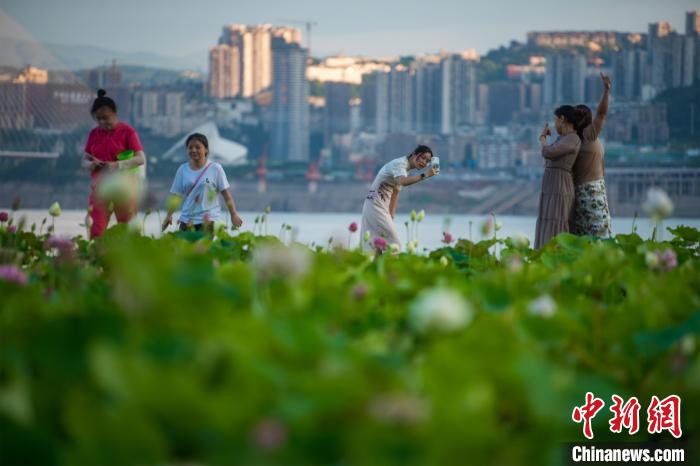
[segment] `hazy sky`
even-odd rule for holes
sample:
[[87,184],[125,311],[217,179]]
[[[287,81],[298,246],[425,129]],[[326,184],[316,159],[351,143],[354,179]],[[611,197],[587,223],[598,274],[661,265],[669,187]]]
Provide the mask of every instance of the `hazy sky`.
[[441,49],[452,51],[474,48],[481,53],[514,39],[523,41],[528,30],[595,30],[646,31],[647,23],[660,20],[670,21],[677,30],[684,31],[684,12],[700,8],[700,0],[586,0],[580,1],[472,0],[348,0],[344,1],[322,0],[188,0],[0,0],[0,9],[40,42],[72,45],[92,45],[127,52],[143,51],[172,56],[192,56],[201,52],[204,56],[208,47],[215,44],[223,25],[230,23],[283,23],[285,19],[311,19],[318,22],[312,33],[312,53],[316,56],[341,53],[381,56],[435,52]]

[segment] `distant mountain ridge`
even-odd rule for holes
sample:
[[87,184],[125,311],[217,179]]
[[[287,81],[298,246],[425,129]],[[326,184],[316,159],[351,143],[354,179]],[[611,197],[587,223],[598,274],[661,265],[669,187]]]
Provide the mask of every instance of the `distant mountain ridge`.
[[0,66],[8,66],[19,68],[29,65],[33,65],[41,68],[52,69],[78,70],[111,64],[112,60],[116,60],[118,65],[132,65],[177,70],[197,69],[203,72],[206,68],[206,51],[181,57],[171,57],[149,52],[121,52],[94,46],[47,44],[4,36],[0,34]]

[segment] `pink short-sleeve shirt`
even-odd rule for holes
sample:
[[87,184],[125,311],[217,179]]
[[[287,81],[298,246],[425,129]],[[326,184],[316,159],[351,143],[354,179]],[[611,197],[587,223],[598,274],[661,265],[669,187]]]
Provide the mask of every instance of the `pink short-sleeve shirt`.
[[110,162],[117,161],[117,154],[127,150],[142,151],[143,148],[137,133],[134,128],[124,122],[118,122],[114,129],[108,131],[100,127],[96,127],[91,130],[84,148],[85,152],[100,160]]

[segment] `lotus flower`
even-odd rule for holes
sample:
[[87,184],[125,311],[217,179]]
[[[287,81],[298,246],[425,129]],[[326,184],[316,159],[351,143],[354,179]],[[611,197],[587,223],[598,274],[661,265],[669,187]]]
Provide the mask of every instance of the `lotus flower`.
[[0,223],[3,223],[8,221],[9,219],[9,215],[7,212],[3,211],[1,212],[0,213]]
[[481,227],[482,236],[488,236],[492,233],[494,225],[493,217],[489,216],[483,221],[482,228]]
[[657,222],[671,215],[673,211],[674,207],[673,203],[664,190],[657,188],[652,188],[647,191],[646,200],[643,205],[643,208],[648,215],[656,222]]
[[677,256],[674,250],[668,247],[667,249],[647,252],[645,256],[645,260],[648,267],[653,270],[657,270],[665,272],[669,271],[677,267],[678,263],[677,260]]
[[518,248],[519,249],[523,249],[528,247],[530,242],[529,238],[524,234],[523,233],[519,233],[512,237],[511,236],[511,241],[514,247]]
[[471,306],[458,292],[445,288],[432,288],[421,292],[411,304],[409,310],[409,324],[417,333],[425,333],[430,331],[447,332],[459,329],[469,324],[473,318],[474,312]]
[[294,245],[290,246],[276,245],[261,245],[253,251],[252,266],[256,271],[258,276],[263,282],[272,279],[285,279],[292,280],[299,279],[306,275],[309,269],[311,260],[309,252],[305,247]]
[[364,283],[359,283],[353,288],[352,293],[352,297],[356,300],[361,300],[365,298],[368,292],[368,288],[366,284]]
[[48,211],[49,214],[53,217],[57,217],[61,215],[61,208],[59,203],[58,202],[54,202],[50,207]]
[[448,245],[452,243],[453,242],[453,238],[451,234],[448,232],[443,232],[443,236],[442,241],[443,243]]
[[553,316],[556,310],[556,303],[550,295],[544,294],[532,301],[528,305],[528,312],[533,315],[549,318]]
[[378,236],[374,238],[372,242],[373,246],[376,250],[385,251],[388,245],[385,239],[381,237]]
[[253,433],[253,439],[257,447],[266,451],[274,451],[283,446],[287,438],[287,433],[285,428],[279,421],[272,419],[264,419],[255,426]]
[[351,233],[355,233],[358,229],[358,226],[356,222],[352,222],[349,226],[348,229]]
[[27,285],[28,279],[26,275],[20,268],[15,265],[9,264],[4,265],[0,265],[0,280],[1,280],[21,286]]

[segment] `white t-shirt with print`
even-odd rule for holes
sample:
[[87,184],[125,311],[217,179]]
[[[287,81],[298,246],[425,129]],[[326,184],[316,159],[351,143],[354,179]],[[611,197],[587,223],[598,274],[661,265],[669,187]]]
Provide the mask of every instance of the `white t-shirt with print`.
[[386,164],[380,169],[371,186],[368,194],[367,199],[382,206],[388,210],[391,196],[394,190],[401,191],[401,186],[399,182],[400,178],[408,176],[409,161],[407,157],[403,156],[392,160]]
[[[225,173],[221,165],[215,162],[207,162],[210,166],[197,182],[197,184],[187,197],[183,199],[179,221],[185,223],[200,224],[204,222],[204,213],[208,214],[210,221],[216,221],[220,219],[221,210],[219,202],[218,194],[230,186]],[[189,163],[184,163],[179,168],[175,176],[170,192],[184,197],[206,166],[199,170],[193,170],[189,167]]]

